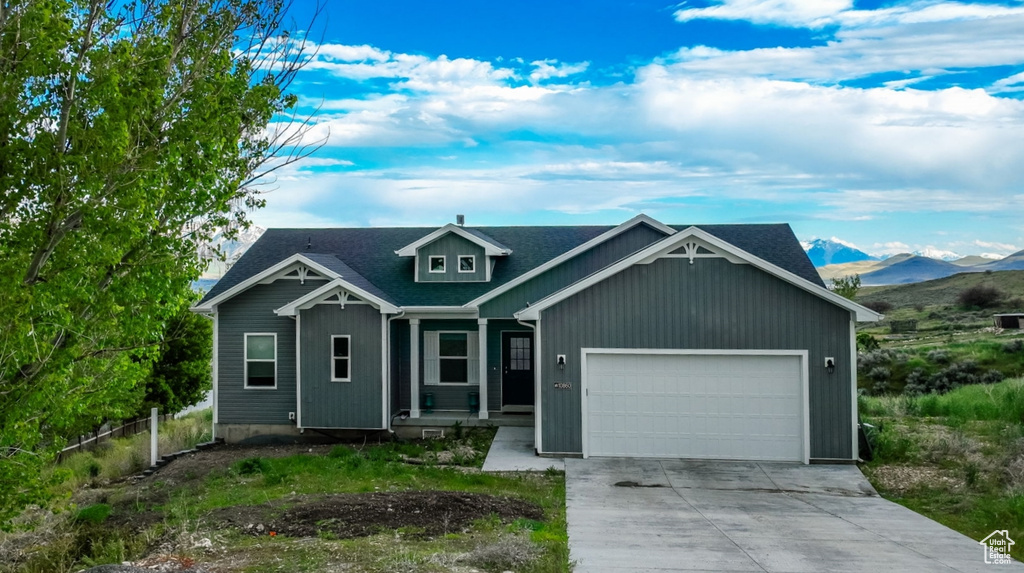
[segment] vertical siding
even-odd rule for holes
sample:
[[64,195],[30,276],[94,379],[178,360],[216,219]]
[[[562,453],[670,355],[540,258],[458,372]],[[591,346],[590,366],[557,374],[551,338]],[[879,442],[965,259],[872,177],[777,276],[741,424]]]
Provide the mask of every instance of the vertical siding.
[[[220,424],[289,424],[288,413],[296,411],[295,359],[296,355],[295,336],[295,322],[292,318],[276,316],[273,311],[323,285],[324,281],[307,281],[303,286],[296,280],[280,280],[268,285],[257,285],[218,306],[218,345],[218,414]],[[277,333],[277,389],[244,389],[244,333],[271,332]]]
[[510,317],[529,303],[536,302],[548,295],[597,271],[652,243],[665,237],[664,233],[644,224],[639,224],[615,237],[525,282],[481,305],[480,318]]
[[410,389],[409,380],[410,376],[409,327],[409,321],[398,319],[391,322],[390,369],[392,405],[392,414],[396,413],[401,410],[410,410]]
[[[424,363],[424,338],[423,333],[430,331],[478,331],[478,326],[475,320],[422,320],[420,326],[421,331],[420,342],[420,374],[419,389],[421,400],[426,393],[434,394],[434,410],[449,410],[468,411],[468,392],[479,392],[479,386],[475,384],[469,385],[427,385],[423,383]],[[407,397],[409,393],[407,389],[404,393]],[[408,331],[406,331],[406,339],[408,342]]]
[[502,332],[515,331],[519,332],[523,331],[532,332],[532,329],[521,324],[514,320],[493,319],[488,321],[487,344],[487,360],[488,410],[495,411],[501,411],[502,373],[502,359],[501,338]]
[[[748,265],[734,265],[723,259],[697,259],[692,266],[687,259],[661,259],[649,265],[635,265],[542,312],[542,397],[543,449],[547,452],[581,452],[580,348],[769,349],[808,349],[811,458],[853,458],[852,443],[849,312]],[[825,356],[836,356],[837,370],[829,376],[823,368]],[[567,363],[564,371],[559,370],[551,357],[566,353]],[[554,390],[554,382],[571,382],[573,390]]]
[[[314,428],[350,428],[373,429],[382,427],[383,390],[382,386],[381,313],[368,304],[351,304],[342,309],[335,305],[320,305],[300,312],[302,426]],[[350,335],[350,354],[351,382],[331,382],[331,360],[332,354],[331,335]]]
[[[419,282],[477,282],[486,280],[486,270],[487,258],[482,247],[454,233],[449,233],[420,248],[417,254],[418,266]],[[474,255],[476,259],[475,273],[458,273],[458,255]],[[429,273],[429,255],[446,255],[446,273]]]

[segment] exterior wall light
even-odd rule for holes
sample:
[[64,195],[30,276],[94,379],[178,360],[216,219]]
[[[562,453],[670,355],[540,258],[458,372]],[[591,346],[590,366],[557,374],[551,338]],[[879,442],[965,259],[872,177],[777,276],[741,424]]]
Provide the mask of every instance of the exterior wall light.
[[828,374],[833,374],[836,368],[835,361],[834,357],[825,357],[825,367]]

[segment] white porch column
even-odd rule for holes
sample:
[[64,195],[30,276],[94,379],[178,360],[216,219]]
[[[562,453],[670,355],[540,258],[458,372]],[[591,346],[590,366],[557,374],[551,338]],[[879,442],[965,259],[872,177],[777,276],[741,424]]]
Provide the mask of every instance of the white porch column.
[[420,319],[410,319],[410,360],[411,364],[410,369],[410,418],[420,418],[420,399],[419,390],[420,372],[419,359]]
[[478,319],[479,363],[479,391],[480,407],[478,415],[479,420],[488,419],[488,375],[487,352],[487,319]]

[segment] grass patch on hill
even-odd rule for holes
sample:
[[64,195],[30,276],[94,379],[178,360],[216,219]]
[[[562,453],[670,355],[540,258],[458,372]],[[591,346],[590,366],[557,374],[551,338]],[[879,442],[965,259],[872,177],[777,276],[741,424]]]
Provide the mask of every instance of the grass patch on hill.
[[883,496],[978,540],[997,529],[1009,529],[1011,533],[1024,534],[1024,379],[1014,379],[987,386],[970,386],[957,389],[943,395],[860,397],[859,402],[862,419],[876,428],[870,432],[875,458],[862,466],[866,476]]
[[[896,309],[912,307],[921,304],[928,306],[955,306],[960,293],[969,288],[980,285],[992,286],[1007,294],[1008,300],[1024,296],[1024,271],[994,271],[975,273],[961,273],[945,278],[903,285],[891,285],[861,288],[855,300],[860,303],[884,301],[893,305]],[[1006,310],[1014,310],[1014,305],[1009,305]],[[1024,307],[1015,309],[1024,312]]]

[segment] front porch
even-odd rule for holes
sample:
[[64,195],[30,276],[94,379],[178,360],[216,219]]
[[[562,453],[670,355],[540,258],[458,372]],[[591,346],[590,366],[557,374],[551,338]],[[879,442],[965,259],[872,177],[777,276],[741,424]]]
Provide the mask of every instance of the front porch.
[[419,418],[405,417],[394,417],[392,428],[404,427],[451,428],[457,421],[463,427],[507,426],[526,427],[534,427],[535,419],[533,413],[508,413],[490,412],[488,418],[480,419],[478,413],[474,413],[462,411],[436,411],[428,413],[421,411]]

